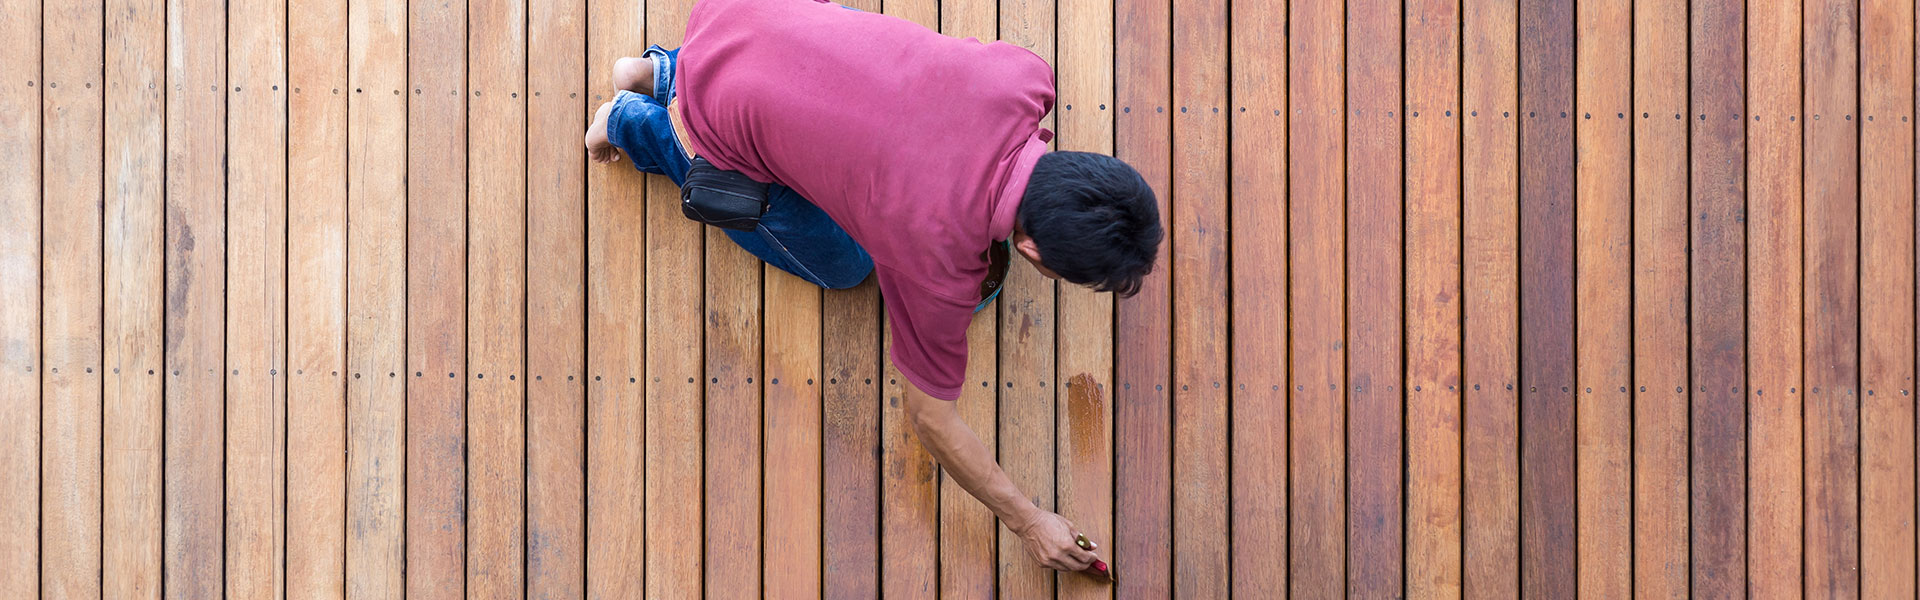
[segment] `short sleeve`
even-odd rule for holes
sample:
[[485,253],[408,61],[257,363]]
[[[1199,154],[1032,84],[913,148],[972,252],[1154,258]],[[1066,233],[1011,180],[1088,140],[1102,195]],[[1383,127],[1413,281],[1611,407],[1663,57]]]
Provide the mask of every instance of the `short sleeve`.
[[972,320],[974,305],[938,294],[885,267],[879,267],[877,277],[891,329],[892,343],[890,356],[895,366],[909,382],[931,396],[950,401],[959,399],[968,357],[967,330]]

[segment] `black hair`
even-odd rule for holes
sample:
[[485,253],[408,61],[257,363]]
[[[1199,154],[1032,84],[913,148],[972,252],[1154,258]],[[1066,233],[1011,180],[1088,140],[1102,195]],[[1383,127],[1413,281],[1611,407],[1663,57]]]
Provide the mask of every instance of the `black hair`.
[[1115,157],[1085,152],[1057,151],[1042,155],[1034,168],[1017,213],[1018,226],[1035,241],[1043,265],[1068,281],[1125,297],[1137,292],[1145,275],[1152,270],[1163,235],[1155,193],[1135,169]]

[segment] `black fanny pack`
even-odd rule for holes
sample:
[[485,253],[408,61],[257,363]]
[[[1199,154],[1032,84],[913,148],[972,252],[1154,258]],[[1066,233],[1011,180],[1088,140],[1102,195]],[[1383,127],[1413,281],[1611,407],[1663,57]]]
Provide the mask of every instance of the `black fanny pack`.
[[750,231],[755,229],[768,207],[768,184],[755,181],[741,173],[719,169],[703,158],[695,156],[682,188],[683,214],[691,220],[727,229]]

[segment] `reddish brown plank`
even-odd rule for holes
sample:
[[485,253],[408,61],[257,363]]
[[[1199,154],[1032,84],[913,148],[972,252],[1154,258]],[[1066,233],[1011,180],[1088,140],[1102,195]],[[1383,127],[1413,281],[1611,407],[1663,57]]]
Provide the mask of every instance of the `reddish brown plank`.
[[823,410],[822,488],[823,504],[823,589],[858,598],[880,595],[881,559],[880,553],[881,497],[882,416],[879,378],[882,359],[878,288],[871,279],[854,289],[823,291],[822,306]]
[[1578,557],[1579,594],[1591,597],[1626,597],[1631,595],[1632,485],[1631,346],[1632,234],[1631,145],[1632,123],[1625,113],[1631,109],[1631,2],[1617,1],[1590,3],[1591,9],[1578,11],[1576,155],[1576,228],[1577,390]]
[[1522,594],[1531,597],[1573,597],[1576,587],[1574,395],[1573,298],[1573,127],[1572,123],[1574,22],[1571,3],[1537,0],[1520,3],[1520,109],[1514,116],[1520,123],[1521,296],[1520,367],[1525,392],[1521,400],[1522,514]]
[[1227,212],[1228,117],[1221,112],[1228,105],[1228,6],[1225,0],[1176,0],[1173,10],[1174,70],[1174,135],[1172,197],[1173,212],[1161,216],[1174,254],[1167,268],[1173,277],[1173,382],[1174,514],[1173,540],[1175,597],[1216,598],[1228,595],[1230,587],[1228,471],[1227,336],[1218,335],[1229,327],[1226,280],[1228,276]]
[[1402,132],[1403,128],[1401,2],[1389,0],[1363,0],[1347,4],[1346,45],[1346,234],[1345,243],[1347,332],[1346,401],[1350,410],[1347,425],[1347,595],[1361,597],[1394,597],[1403,593],[1402,455],[1403,357],[1402,284]]
[[707,377],[704,423],[707,433],[704,452],[705,585],[708,593],[720,597],[748,597],[762,595],[762,510],[763,406],[761,296],[763,264],[731,241],[719,228],[702,227],[707,243],[705,299],[705,370]]
[[1406,595],[1417,598],[1460,598],[1461,588],[1461,278],[1461,130],[1458,115],[1460,95],[1460,11],[1456,2],[1441,0],[1408,3],[1405,22],[1406,100],[1406,218],[1405,308],[1406,392]]
[[1914,108],[1914,3],[1875,0],[1860,3],[1860,105],[1854,120],[1860,136],[1860,284],[1860,397],[1860,530],[1862,534],[1860,576],[1861,596],[1871,598],[1913,597],[1915,593],[1915,416],[1912,397],[1915,351],[1914,273],[1914,157],[1911,115]]
[[1686,165],[1687,57],[1686,3],[1674,0],[1638,1],[1634,7],[1634,106],[1628,117],[1636,119],[1634,135],[1634,379],[1634,575],[1636,596],[1659,598],[1683,597],[1687,592],[1688,569],[1687,382],[1687,272],[1684,260],[1688,234]]
[[1860,361],[1860,215],[1858,101],[1858,2],[1809,2],[1803,10],[1803,117],[1804,152],[1803,157],[1805,306],[1804,483],[1805,594],[1810,597],[1859,597],[1861,589],[1860,426],[1858,383]]
[[1289,37],[1289,155],[1290,159],[1289,246],[1290,371],[1294,390],[1291,405],[1289,580],[1293,596],[1332,597],[1345,590],[1346,482],[1344,375],[1346,355],[1344,264],[1343,163],[1343,13],[1330,3],[1290,4],[1290,28],[1296,35]]
[[1240,232],[1259,231],[1260,235],[1231,235],[1232,326],[1242,334],[1231,336],[1232,385],[1231,396],[1231,527],[1235,544],[1231,551],[1232,593],[1245,597],[1280,597],[1288,587],[1286,564],[1288,555],[1288,483],[1287,346],[1287,262],[1288,168],[1285,157],[1288,113],[1286,8],[1275,0],[1238,0],[1231,3],[1230,89],[1232,109],[1230,163],[1232,177],[1231,226]]
[[1465,294],[1463,321],[1467,389],[1463,407],[1463,561],[1463,596],[1471,598],[1517,598],[1520,512],[1518,406],[1514,386],[1518,377],[1518,123],[1511,117],[1519,98],[1516,80],[1517,16],[1511,4],[1478,0],[1463,5],[1463,106],[1457,116],[1463,118],[1463,290]]
[[[905,392],[899,370],[886,360],[885,405],[881,412],[882,446],[881,534],[885,552],[881,569],[881,596],[887,598],[934,598],[939,596],[941,582],[939,572],[941,560],[941,504],[937,465],[914,435],[902,405]],[[891,332],[889,326],[882,335],[885,345],[882,356],[890,356]]]

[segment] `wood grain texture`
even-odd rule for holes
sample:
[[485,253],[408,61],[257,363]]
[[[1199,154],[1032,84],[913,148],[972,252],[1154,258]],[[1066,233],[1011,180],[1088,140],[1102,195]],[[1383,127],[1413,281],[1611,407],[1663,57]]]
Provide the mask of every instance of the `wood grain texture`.
[[[40,351],[44,369],[40,370],[39,515],[40,598],[91,598],[100,596],[101,518],[102,312],[102,155],[100,147],[103,124],[102,1],[68,0],[48,3],[42,6],[43,41],[59,50],[46,54],[41,73],[46,87],[36,110],[42,111],[40,218]],[[34,151],[31,146],[16,151]]]
[[762,345],[761,294],[764,265],[730,240],[721,229],[702,226],[707,240],[705,299],[705,371],[708,376],[704,420],[707,433],[700,459],[704,462],[705,582],[707,593],[723,597],[748,597],[762,595],[761,567],[763,563],[762,533],[763,439],[766,432],[762,401],[767,386],[762,376]]
[[346,367],[336,375],[345,379],[347,399],[346,597],[395,598],[405,593],[407,551],[407,380],[397,376],[408,367],[407,344],[407,137],[407,96],[393,93],[407,87],[408,4],[401,0],[353,0],[348,7],[348,84],[337,89],[347,99],[348,185]]
[[[113,0],[107,3],[105,62],[105,121],[113,126],[104,131],[103,363],[106,367],[102,403],[113,410],[103,410],[102,453],[102,597],[157,600],[161,594],[163,462],[162,377],[165,282],[164,178],[165,142],[165,3],[160,0]],[[336,146],[335,205],[344,208],[343,146]],[[0,372],[12,372],[11,363],[0,366]],[[325,204],[324,196],[316,193],[315,204]],[[336,477],[335,498],[343,487]]]
[[1859,378],[1860,372],[1860,213],[1859,160],[1858,2],[1810,2],[1803,8],[1803,120],[1803,145],[1804,243],[1803,253],[1805,330],[1803,415],[1804,437],[1804,590],[1807,597],[1859,597],[1861,592],[1861,446]]
[[1290,4],[1290,23],[1289,54],[1289,245],[1290,370],[1294,391],[1291,404],[1289,579],[1292,596],[1331,597],[1343,593],[1346,583],[1346,487],[1344,368],[1346,357],[1344,255],[1344,163],[1343,12],[1328,3]]
[[1687,123],[1681,115],[1687,111],[1687,6],[1683,1],[1659,0],[1634,4],[1634,107],[1629,116],[1636,119],[1634,135],[1634,390],[1634,573],[1636,597],[1669,598],[1686,596],[1689,578],[1688,551],[1688,398],[1686,394],[1688,345],[1687,268],[1681,260],[1688,240],[1687,197]]
[[1405,274],[1406,430],[1405,593],[1412,598],[1460,598],[1462,581],[1461,348],[1461,241],[1460,10],[1457,2],[1443,1],[1408,2],[1405,23],[1405,109],[1411,118],[1405,121]]
[[476,0],[469,3],[466,46],[469,95],[466,127],[471,140],[465,173],[468,184],[466,297],[467,421],[465,425],[469,443],[467,455],[465,589],[470,597],[507,598],[525,593],[527,544],[527,406],[525,402],[527,357],[528,209],[528,71],[527,4],[522,0]]
[[[1058,453],[1056,388],[1063,380],[1055,372],[1057,360],[1057,287],[1073,287],[1042,276],[1029,263],[1014,256],[994,308],[999,312],[999,327],[991,333],[999,340],[997,361],[999,376],[999,454],[1001,467],[1020,490],[1041,509],[1057,512],[1056,466]],[[1028,50],[1056,66],[1056,3],[1037,0],[1000,0],[998,7],[998,38]],[[1005,526],[997,526],[997,588],[1000,596],[1045,598],[1055,593],[1055,575],[1028,555],[1020,538]],[[1054,129],[1054,120],[1065,112],[1057,96],[1054,114],[1042,117],[1040,127]]]
[[1463,107],[1463,197],[1463,323],[1466,373],[1463,449],[1463,596],[1470,598],[1510,598],[1519,596],[1520,511],[1518,396],[1513,389],[1518,378],[1519,290],[1518,124],[1511,116],[1518,104],[1516,7],[1492,0],[1477,0],[1463,3]]
[[1801,537],[1802,433],[1800,395],[1802,364],[1802,246],[1800,81],[1801,2],[1785,1],[1749,5],[1746,45],[1747,83],[1747,172],[1748,412],[1747,549],[1750,596],[1776,598],[1796,597],[1801,593],[1802,554]]
[[1231,527],[1236,539],[1231,556],[1233,594],[1254,597],[1282,597],[1289,584],[1286,570],[1274,566],[1288,563],[1288,522],[1288,477],[1288,360],[1287,356],[1288,196],[1287,133],[1288,129],[1287,10],[1278,0],[1235,0],[1230,3],[1231,36],[1229,65],[1232,108],[1230,170],[1232,176],[1230,210],[1231,289],[1232,322],[1242,333],[1231,337]]
[[[647,250],[653,242],[647,229],[648,197],[645,177],[624,161],[610,165],[586,165],[585,240],[586,363],[584,372],[535,372],[535,381],[584,385],[586,400],[586,480],[585,559],[586,597],[596,600],[647,597],[647,519],[653,506],[647,502],[647,450],[653,432],[647,420],[647,389],[658,384],[652,378],[673,376],[677,385],[694,390],[693,374],[670,373],[647,362],[647,327],[650,322]],[[583,112],[572,115],[575,123],[587,123],[598,106],[613,99],[609,86],[612,65],[618,57],[636,55],[644,48],[636,38],[648,24],[642,6],[631,2],[587,0],[586,82],[579,93]],[[564,90],[571,105],[574,92]],[[549,91],[558,97],[564,88]],[[682,553],[697,546],[681,546]]]
[[1628,597],[1632,588],[1632,397],[1627,387],[1632,385],[1632,121],[1626,117],[1631,108],[1631,2],[1613,1],[1590,4],[1591,9],[1577,11],[1576,138],[1576,285],[1577,461],[1578,593],[1594,597]]
[[[582,0],[532,0],[527,3],[527,80],[522,95],[527,104],[526,236],[526,364],[521,374],[527,409],[525,559],[527,599],[576,599],[587,596],[587,527],[589,515],[605,508],[588,506],[588,407],[584,377],[589,349],[588,318],[588,261],[587,168],[583,147],[576,138],[590,106],[586,101],[586,3]],[[614,310],[638,310],[639,301],[614,302]],[[621,439],[606,437],[601,442],[628,446]],[[638,322],[619,324],[637,332]],[[637,383],[613,383],[638,390]],[[612,514],[627,514],[623,506]]]
[[1403,522],[1403,408],[1408,397],[1403,373],[1403,130],[1405,123],[1402,72],[1402,2],[1385,0],[1364,0],[1347,4],[1346,35],[1346,160],[1345,237],[1347,371],[1344,377],[1347,407],[1347,595],[1363,597],[1392,597],[1404,595]]
[[1695,1],[1690,11],[1690,189],[1690,378],[1693,391],[1691,410],[1691,595],[1725,597],[1739,595],[1746,590],[1745,500],[1746,492],[1745,338],[1746,320],[1741,310],[1746,305],[1745,202],[1744,52],[1737,42],[1744,33],[1744,9],[1741,3],[1712,0]]
[[[1127,586],[1114,589],[1118,598],[1165,598],[1173,595],[1172,523],[1172,409],[1167,387],[1171,382],[1172,242],[1163,238],[1155,262],[1155,270],[1145,278],[1136,296],[1116,301],[1114,354],[1115,530],[1109,553],[1114,569],[1127,573]],[[1142,0],[1115,0],[1115,94],[1120,113],[1115,119],[1114,155],[1135,168],[1154,191],[1163,228],[1171,224],[1171,118],[1165,110],[1172,99],[1171,58],[1163,49],[1171,46],[1171,3]]]
[[[940,596],[941,530],[941,502],[938,466],[920,443],[906,419],[903,405],[906,382],[890,358],[885,360],[885,401],[880,416],[882,453],[881,526],[882,550],[880,574],[880,596],[887,598],[935,598]],[[883,357],[890,356],[891,325],[883,329]]]
[[1854,120],[1860,136],[1860,258],[1860,395],[1860,466],[1861,596],[1872,598],[1915,596],[1915,417],[1912,396],[1915,363],[1914,146],[1912,122],[1908,119],[1914,108],[1914,3],[1877,0],[1860,3],[1860,100]]
[[1174,519],[1173,538],[1175,598],[1217,598],[1230,594],[1229,495],[1228,338],[1218,333],[1229,328],[1228,288],[1220,283],[1229,278],[1227,185],[1229,116],[1221,111],[1228,109],[1228,4],[1226,0],[1177,0],[1173,12],[1174,126],[1172,199],[1173,211],[1161,217],[1174,255],[1169,265],[1173,282],[1173,377]]
[[[240,598],[272,597],[284,590],[284,572],[286,377],[287,329],[288,143],[286,3],[242,3],[228,5],[228,68],[226,136],[228,140],[226,218],[227,223],[226,346],[227,355],[225,485],[226,560],[224,568],[226,596]],[[233,47],[246,48],[247,52],[230,52]]]
[[1573,188],[1574,184],[1573,91],[1574,18],[1571,3],[1540,0],[1520,2],[1520,109],[1512,117],[1520,122],[1521,316],[1520,347],[1521,382],[1525,392],[1521,399],[1522,594],[1531,597],[1572,597],[1577,593],[1575,461],[1574,332]]
[[[766,439],[763,453],[764,515],[760,506],[749,506],[753,517],[764,521],[765,548],[763,560],[746,567],[759,572],[765,595],[784,598],[824,598],[822,560],[823,495],[827,486],[823,477],[823,419],[822,391],[826,386],[821,377],[823,334],[821,288],[767,264],[762,266],[765,295],[764,374],[766,378],[764,419],[759,425]],[[870,518],[876,513],[871,505],[863,513]],[[848,334],[852,331],[834,331],[834,335]]]
[[879,596],[881,571],[882,465],[883,444],[882,429],[881,365],[883,361],[879,296],[876,282],[871,278],[853,289],[823,291],[821,300],[822,410],[822,541],[823,590],[859,597]]
[[[705,226],[687,219],[674,209],[648,210],[646,216],[647,300],[645,358],[648,375],[645,406],[646,547],[650,548],[645,563],[647,597],[690,597],[702,594],[704,553],[692,550],[703,546],[703,495],[700,491],[703,474],[702,392],[718,378],[703,376],[702,356],[691,349],[703,347],[703,243]],[[679,47],[693,0],[662,0],[645,4],[646,43],[670,48]],[[650,208],[674,206],[680,193],[666,176],[648,176],[646,201]],[[636,55],[643,48],[626,28],[618,33],[628,55]],[[620,199],[635,203],[637,195]],[[599,76],[593,82],[609,81]]]
[[221,595],[223,559],[224,349],[224,289],[226,281],[225,164],[226,81],[225,16],[223,5],[205,0],[173,0],[168,4],[167,141],[166,181],[167,213],[165,440],[165,596],[201,598]]
[[0,85],[0,142],[9,148],[31,149],[0,154],[0,220],[8,234],[0,237],[0,356],[0,454],[0,468],[18,475],[14,485],[0,486],[0,548],[0,553],[16,558],[0,569],[0,593],[18,597],[36,597],[39,592],[40,428],[40,315],[41,233],[42,51],[42,2],[12,2],[0,7],[0,47],[9,58],[0,65],[6,81]]
[[[939,560],[940,594],[944,597],[983,597],[994,595],[997,582],[996,533],[999,528],[995,515],[942,470],[939,489]],[[998,417],[997,394],[1000,388],[994,358],[997,352],[997,313],[983,310],[975,314],[967,332],[970,358],[968,362],[958,407],[959,416],[987,448],[996,449]]]

